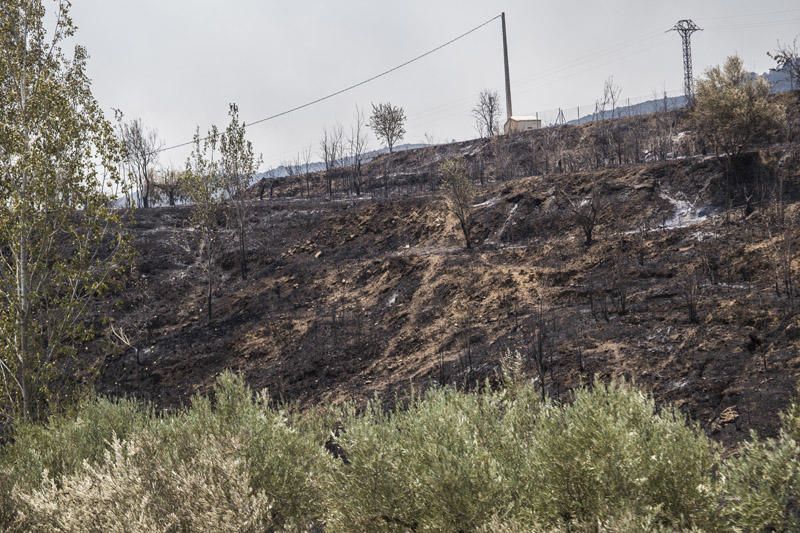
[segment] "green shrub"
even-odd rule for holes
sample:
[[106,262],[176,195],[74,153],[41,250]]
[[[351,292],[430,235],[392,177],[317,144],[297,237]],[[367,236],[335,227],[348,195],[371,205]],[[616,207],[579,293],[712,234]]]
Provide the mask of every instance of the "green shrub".
[[187,460],[177,461],[169,454],[159,454],[158,443],[150,432],[144,431],[125,443],[114,439],[111,451],[106,451],[103,460],[94,465],[87,462],[76,472],[63,476],[58,484],[51,478],[45,478],[42,487],[28,494],[22,493],[16,497],[20,513],[18,525],[28,531],[136,531],[149,532],[172,531],[209,531],[232,532],[264,531],[271,526],[269,499],[262,493],[252,491],[248,464],[240,458],[240,444],[234,440],[221,441],[212,437],[197,443],[197,453]]
[[[224,512],[228,490],[213,475],[220,470],[248,481],[242,490],[252,491],[254,508],[264,509],[262,499],[270,502],[268,517],[264,523],[277,528],[306,528],[323,517],[322,477],[334,461],[314,437],[290,426],[284,413],[270,408],[265,395],[255,396],[240,377],[226,372],[219,377],[213,392],[214,401],[198,396],[187,409],[158,418],[132,403],[101,400],[81,403],[75,416],[54,418],[48,426],[20,426],[14,444],[3,450],[1,475],[4,509],[0,526],[9,526],[15,518],[15,507],[24,501],[27,524],[49,524],[72,519],[49,508],[38,508],[48,497],[70,506],[69,498],[79,498],[73,505],[90,512],[97,494],[85,491],[80,494],[62,490],[66,484],[73,488],[92,482],[110,500],[150,490],[156,498],[156,485],[136,485],[136,476],[145,475],[160,480],[159,497],[181,506],[182,490],[202,482],[203,475],[213,491],[204,505],[213,505],[214,498],[220,495],[220,510]],[[172,471],[201,476],[176,479],[174,486],[159,474]],[[161,512],[157,506],[140,509],[145,521]],[[106,526],[120,515],[106,508],[101,519]],[[219,450],[220,464],[209,463],[208,449]],[[125,479],[126,486],[114,485],[115,475]],[[153,463],[154,471],[150,472],[144,458]],[[111,442],[116,442],[117,449],[110,456]],[[184,518],[177,517],[178,524],[188,524]],[[246,493],[233,494],[241,499]],[[239,518],[231,522],[241,525]],[[116,504],[126,505],[122,499]]]
[[151,436],[143,446],[150,447],[149,454],[167,454],[173,464],[188,464],[202,452],[205,439],[211,437],[221,442],[238,442],[237,457],[247,463],[250,487],[256,492],[264,494],[271,502],[271,522],[274,526],[284,528],[292,527],[303,528],[321,519],[324,513],[321,477],[333,462],[320,443],[314,440],[311,435],[299,431],[288,424],[285,413],[271,408],[265,393],[255,396],[240,377],[227,372],[219,377],[213,391],[213,403],[207,398],[197,396],[189,409],[162,419],[150,427]]
[[53,479],[58,480],[61,476],[73,473],[86,461],[93,462],[102,458],[114,436],[123,439],[149,422],[151,411],[132,401],[124,400],[113,401],[100,398],[80,402],[73,413],[51,417],[46,425],[27,423],[19,423],[15,428],[13,443],[0,449],[0,529],[6,527],[14,518],[14,507],[10,499],[12,491],[25,491],[38,487],[45,471]]
[[530,483],[526,492],[531,501],[531,511],[538,522],[546,524],[593,523],[633,512],[639,516],[657,515],[663,522],[675,526],[684,526],[702,517],[712,506],[713,491],[711,472],[716,460],[715,448],[699,429],[687,425],[684,419],[669,412],[657,413],[652,399],[624,384],[613,383],[577,392],[574,403],[564,407],[551,406],[541,414],[530,456]]
[[[477,531],[480,533],[646,533],[675,533],[676,529],[662,524],[657,516],[653,514],[644,516],[634,513],[628,513],[619,517],[589,523],[575,524],[559,527],[543,527],[529,524],[523,521],[494,519]],[[699,533],[704,530],[694,528],[680,528],[681,533]]]
[[738,456],[727,459],[721,470],[723,515],[733,531],[800,531],[800,444],[783,431],[779,438],[760,441],[753,434],[751,442],[745,443]]
[[72,416],[54,417],[47,426],[20,425],[13,443],[0,450],[1,528],[46,531],[106,530],[111,531],[229,531],[308,530],[324,526],[326,531],[592,531],[615,532],[690,530],[725,531],[800,530],[800,407],[794,405],[783,417],[784,427],[779,439],[750,441],[737,455],[721,462],[716,444],[670,409],[658,411],[652,399],[625,384],[614,383],[576,392],[571,404],[542,403],[535,387],[518,378],[506,380],[506,388],[469,394],[442,387],[416,396],[402,406],[386,411],[377,400],[359,412],[353,404],[301,413],[270,407],[266,394],[254,395],[241,378],[227,373],[220,376],[210,398],[196,397],[187,409],[158,416],[132,402],[84,401]]
[[472,395],[459,393],[449,389],[436,389],[415,400],[405,409],[384,413],[378,403],[370,405],[365,414],[345,421],[345,431],[338,440],[348,461],[336,470],[330,494],[327,527],[332,531],[403,531],[414,529],[450,531],[469,530],[491,518],[493,514],[507,505],[513,494],[503,474],[504,467],[492,453],[501,440],[511,438],[502,422],[502,405],[494,394]]
[[532,386],[516,386],[506,391],[467,395],[447,389],[432,391],[403,410],[384,413],[373,405],[364,416],[346,422],[346,431],[338,440],[349,462],[337,469],[333,493],[348,497],[329,503],[331,530],[421,529],[444,530],[469,530],[495,520],[510,520],[528,528],[571,526],[602,523],[607,520],[631,515],[653,517],[666,526],[685,527],[705,521],[713,505],[712,469],[716,460],[716,449],[698,428],[688,426],[682,417],[656,412],[652,399],[625,385],[615,384],[579,392],[571,406],[541,405]]
[[[800,443],[800,402],[796,399],[782,416],[782,426],[783,434],[792,439]],[[800,398],[799,394],[796,398]]]
[[[324,513],[322,479],[326,471],[333,467],[334,460],[323,447],[324,441],[317,439],[316,435],[290,425],[287,413],[270,407],[268,396],[263,392],[254,399],[252,393],[240,377],[224,373],[213,393],[216,403],[214,413],[216,419],[222,421],[221,433],[225,435],[233,432],[244,437],[243,455],[250,465],[250,473],[253,487],[266,493],[273,502],[273,520],[277,526],[303,528],[321,519]],[[201,422],[196,425],[201,432],[208,424]]]

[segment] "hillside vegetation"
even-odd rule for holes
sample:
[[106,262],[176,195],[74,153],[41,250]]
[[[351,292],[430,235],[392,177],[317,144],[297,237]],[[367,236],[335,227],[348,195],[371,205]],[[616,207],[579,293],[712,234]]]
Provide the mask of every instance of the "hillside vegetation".
[[15,442],[0,452],[1,526],[39,531],[310,531],[412,531],[421,530],[454,531],[790,531],[800,527],[794,496],[800,488],[800,466],[796,460],[800,425],[796,407],[786,417],[778,440],[753,440],[736,457],[721,458],[717,445],[673,409],[657,410],[652,399],[619,381],[577,392],[569,405],[540,401],[538,392],[519,372],[522,361],[509,359],[502,390],[468,394],[440,387],[410,398],[402,408],[387,411],[376,401],[357,411],[352,405],[298,412],[268,407],[268,397],[256,395],[231,373],[220,376],[213,390],[214,403],[199,395],[187,409],[157,417],[148,407],[128,401],[94,400],[82,403],[72,415],[52,418],[47,426],[20,425]]
[[[633,118],[615,115],[619,90],[610,78],[592,123],[498,136],[498,94],[484,90],[477,112],[486,139],[394,152],[406,132],[406,110],[395,102],[373,103],[369,121],[359,109],[348,141],[341,124],[323,131],[324,171],[255,181],[261,161],[235,103],[230,104],[227,127],[196,131],[185,169],[157,169],[158,133],[116,111],[113,126],[92,94],[83,47],[65,52],[75,33],[67,1],[5,0],[0,13],[0,338],[0,529],[16,531],[800,531],[800,400],[792,401],[800,375],[800,92],[773,96],[766,80],[748,74],[736,55],[698,80],[692,108]],[[365,159],[367,126],[388,148],[387,154]],[[776,59],[797,62],[795,48],[784,47]]]

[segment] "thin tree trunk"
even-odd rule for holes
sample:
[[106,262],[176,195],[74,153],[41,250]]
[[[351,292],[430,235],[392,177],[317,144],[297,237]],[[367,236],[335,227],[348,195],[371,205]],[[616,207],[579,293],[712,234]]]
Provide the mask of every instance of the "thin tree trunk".
[[[18,302],[16,350],[19,366],[17,372],[17,378],[23,402],[23,416],[27,421],[32,418],[30,380],[28,367],[30,363],[29,326],[31,299],[29,280],[29,225],[30,221],[23,221],[20,228],[19,247],[17,259],[17,282]],[[27,87],[26,72],[23,61],[23,68],[19,87],[21,116],[25,117],[27,105]],[[28,189],[28,171],[23,169],[20,186],[20,195],[23,199],[27,197]],[[26,27],[22,37],[22,42],[26,44],[28,32]],[[30,131],[26,131],[26,139],[29,146],[31,142]]]
[[[30,380],[28,374],[28,369],[30,357],[29,336],[30,290],[28,282],[28,263],[29,259],[27,237],[23,228],[23,234],[20,238],[19,245],[19,253],[17,263],[17,282],[18,304],[16,349],[18,362],[17,377],[23,402],[23,415],[26,420],[30,420],[32,416],[30,386]],[[26,178],[23,178],[23,190],[26,188],[24,184]]]
[[467,225],[463,222],[461,222],[461,227],[465,240],[465,245],[467,249],[471,249],[471,244],[470,231]]
[[246,237],[244,216],[244,212],[240,212],[239,228],[240,238],[239,237],[240,245],[240,258],[241,276],[243,280],[247,278],[247,269],[246,246],[245,241]]
[[213,282],[213,271],[212,273],[213,263],[212,246],[210,236],[208,236],[207,247],[207,316],[209,326],[212,320],[212,304]]

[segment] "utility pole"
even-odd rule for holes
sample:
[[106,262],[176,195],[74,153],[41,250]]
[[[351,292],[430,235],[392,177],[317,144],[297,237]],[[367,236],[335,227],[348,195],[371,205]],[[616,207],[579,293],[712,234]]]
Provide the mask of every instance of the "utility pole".
[[503,47],[504,57],[505,79],[506,103],[507,118],[509,118],[513,115],[512,108],[512,102],[510,82],[510,77],[507,40],[506,19],[505,14],[503,11],[501,14],[502,27]]
[[703,30],[690,19],[685,19],[677,22],[668,32],[675,31],[681,36],[683,52],[684,76],[684,93],[690,107],[693,103],[694,98],[693,81],[693,72],[691,44],[691,39],[692,33]]

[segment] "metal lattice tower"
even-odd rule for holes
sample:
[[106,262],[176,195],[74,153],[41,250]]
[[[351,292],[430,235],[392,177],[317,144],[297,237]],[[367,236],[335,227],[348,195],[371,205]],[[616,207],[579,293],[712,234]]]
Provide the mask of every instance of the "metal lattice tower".
[[693,69],[691,45],[691,39],[692,33],[703,30],[690,19],[685,19],[677,22],[669,31],[675,31],[681,36],[683,52],[684,74],[684,93],[690,105],[694,101],[693,78]]

